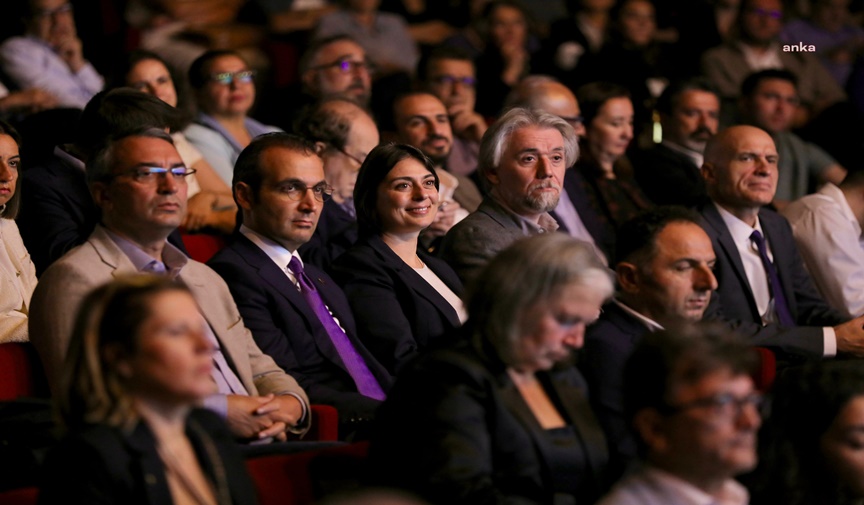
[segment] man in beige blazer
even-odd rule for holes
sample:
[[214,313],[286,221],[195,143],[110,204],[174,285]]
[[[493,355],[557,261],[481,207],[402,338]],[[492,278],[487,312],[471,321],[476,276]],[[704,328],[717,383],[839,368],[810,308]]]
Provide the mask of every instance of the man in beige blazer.
[[181,222],[186,208],[186,176],[193,171],[184,166],[169,136],[158,130],[146,130],[112,141],[92,158],[87,167],[88,183],[95,202],[102,212],[102,220],[85,243],[66,254],[44,273],[32,298],[30,324],[31,339],[41,358],[52,389],[57,392],[63,381],[63,364],[79,304],[89,291],[114,277],[137,272],[148,272],[174,276],[189,286],[212,332],[211,340],[214,346],[214,378],[220,392],[207,399],[206,406],[222,413],[235,436],[247,440],[274,438],[284,441],[286,430],[299,434],[309,428],[308,398],[298,384],[258,348],[244,324],[227,287],[220,277],[208,267],[187,257],[165,240]]

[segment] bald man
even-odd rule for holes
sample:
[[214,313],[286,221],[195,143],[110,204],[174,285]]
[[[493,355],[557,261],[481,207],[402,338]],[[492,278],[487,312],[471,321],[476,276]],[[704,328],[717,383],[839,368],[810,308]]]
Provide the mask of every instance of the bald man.
[[[566,232],[575,238],[589,242],[593,245],[604,262],[611,258],[614,249],[615,237],[605,225],[591,204],[583,185],[582,177],[578,171],[569,166],[565,173],[562,192],[557,207],[550,213],[559,224],[559,231]],[[525,77],[511,92],[505,103],[505,108],[516,107],[524,107],[543,111],[559,117],[571,125],[577,137],[584,137],[585,131],[578,102],[572,91],[552,77],[539,75]]]
[[706,319],[722,319],[732,324],[741,333],[749,336],[752,344],[772,348],[784,359],[831,357],[838,354],[864,357],[864,316],[851,320],[829,307],[816,290],[799,254],[788,222],[776,213],[763,207],[773,200],[777,184],[777,151],[771,136],[763,130],[749,126],[736,126],[721,132],[707,143],[702,171],[710,201],[701,207],[704,228],[711,239],[717,259],[715,271],[719,287],[706,313]]

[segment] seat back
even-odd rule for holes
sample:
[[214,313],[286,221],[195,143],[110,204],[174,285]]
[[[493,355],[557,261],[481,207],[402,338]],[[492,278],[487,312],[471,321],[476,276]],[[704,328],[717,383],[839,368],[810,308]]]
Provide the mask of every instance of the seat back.
[[47,383],[41,365],[35,350],[30,343],[11,342],[0,344],[0,401],[14,400],[20,397],[48,397]]

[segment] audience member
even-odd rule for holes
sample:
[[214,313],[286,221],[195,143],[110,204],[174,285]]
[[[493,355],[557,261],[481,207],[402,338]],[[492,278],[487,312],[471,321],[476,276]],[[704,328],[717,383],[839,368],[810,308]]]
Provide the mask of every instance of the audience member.
[[[93,200],[85,178],[85,163],[108,137],[147,127],[169,130],[177,124],[176,111],[155,97],[128,89],[116,89],[98,93],[86,106],[78,122],[74,142],[55,146],[52,157],[42,165],[29,166],[21,175],[22,192],[29,197],[22,199],[22,210],[17,219],[23,241],[31,255],[39,277],[50,265],[74,247],[85,242],[99,221],[99,210]],[[168,240],[181,250],[185,250],[179,233],[173,231]]]
[[826,362],[812,364],[789,371],[778,378],[772,389],[771,400],[771,412],[760,434],[760,464],[750,479],[754,505],[763,505],[781,503],[789,505],[813,505],[817,504],[850,505],[860,503],[864,496],[864,476],[858,455],[858,443],[864,421],[864,374],[858,362]]
[[356,40],[346,35],[337,35],[313,42],[304,54],[299,63],[299,71],[305,91],[312,99],[335,97],[346,98],[365,108],[369,107],[371,92],[370,64],[365,51]]
[[703,155],[706,143],[719,130],[720,100],[715,89],[708,81],[701,78],[694,79],[672,83],[659,97],[655,108],[659,116],[662,132],[662,142],[638,153],[634,159],[634,175],[645,195],[658,205],[681,205],[689,207],[701,204],[707,198],[704,181],[700,170],[703,163]]
[[704,229],[711,238],[717,260],[715,272],[719,285],[705,318],[729,321],[754,345],[768,347],[781,352],[784,359],[794,356],[812,358],[833,356],[838,353],[859,356],[864,355],[864,316],[852,320],[828,306],[815,289],[796,246],[789,222],[765,207],[773,199],[778,177],[778,156],[772,138],[765,132],[752,126],[736,126],[722,131],[707,143],[703,172],[710,201],[701,208]]
[[59,106],[81,108],[103,87],[103,79],[88,61],[83,57],[81,40],[77,37],[72,3],[68,0],[27,0],[28,15],[26,36],[8,38],[0,46],[0,64],[5,75],[20,89],[37,88],[53,96]]
[[761,423],[759,408],[762,400],[749,375],[756,366],[755,356],[737,336],[724,333],[717,328],[695,326],[678,328],[646,335],[636,347],[626,365],[624,377],[625,410],[639,439],[644,465],[623,479],[598,505],[687,505],[695,503],[721,503],[731,505],[745,505],[750,501],[746,489],[734,480],[734,476],[753,469],[757,462],[757,431]]
[[21,342],[29,340],[27,327],[31,296],[37,282],[34,266],[26,249],[14,220],[19,212],[21,200],[21,188],[18,180],[20,173],[20,161],[19,148],[21,140],[16,130],[7,123],[0,121],[0,287],[0,344],[7,342]]
[[[591,204],[579,171],[569,167],[565,172],[561,196],[556,207],[550,214],[558,222],[560,231],[565,231],[573,237],[591,243],[595,248],[604,263],[610,258],[614,247],[614,236]],[[505,107],[524,107],[543,111],[559,117],[571,125],[577,138],[581,139],[585,134],[580,108],[575,96],[568,88],[550,76],[535,75],[524,78],[508,96]]]
[[186,176],[193,171],[185,167],[169,136],[161,130],[150,129],[139,133],[127,133],[111,140],[87,161],[87,179],[94,200],[101,211],[101,221],[86,242],[53,264],[41,277],[31,303],[30,337],[40,356],[52,390],[59,393],[59,381],[73,328],[75,309],[90,289],[119,275],[143,271],[177,278],[189,286],[207,323],[203,329],[215,351],[212,377],[220,392],[209,397],[206,405],[223,415],[237,438],[248,440],[270,438],[285,439],[285,431],[302,432],[309,426],[308,403],[305,394],[294,379],[280,370],[270,357],[262,353],[244,324],[225,282],[208,267],[188,258],[165,240],[182,221],[186,203]]
[[846,175],[846,169],[841,166],[829,155],[816,145],[803,140],[791,131],[795,111],[799,103],[796,77],[790,71],[770,69],[749,75],[742,85],[740,105],[744,121],[768,132],[774,141],[779,157],[778,164],[779,178],[774,202],[776,207],[781,207],[791,201],[810,193],[811,179],[821,183],[829,182],[838,185]]
[[425,253],[419,246],[420,232],[434,223],[439,203],[439,181],[432,163],[419,149],[403,144],[384,144],[373,149],[363,163],[354,190],[360,236],[358,243],[333,262],[333,276],[344,289],[358,323],[358,331],[362,341],[391,374],[396,375],[406,362],[444,336],[451,334],[467,319],[461,297],[462,285],[454,271],[444,262]]
[[38,503],[52,504],[108,502],[113,503],[255,503],[254,488],[241,456],[223,422],[214,413],[195,407],[216,389],[211,376],[213,347],[191,290],[184,285],[165,277],[143,275],[116,279],[85,296],[76,320],[56,405],[67,436],[48,454]]
[[452,146],[446,162],[447,170],[456,175],[468,176],[475,172],[478,162],[479,144],[487,128],[486,120],[475,110],[477,78],[475,66],[471,56],[465,51],[455,47],[441,46],[432,51],[418,69],[418,79],[423,89],[438,97],[445,105],[454,135]]
[[314,143],[292,134],[275,133],[262,136],[255,140],[241,153],[234,171],[234,195],[242,210],[243,222],[232,243],[207,262],[227,283],[243,319],[261,350],[274,359],[277,365],[297,379],[314,403],[332,405],[339,411],[340,436],[349,437],[361,429],[365,421],[369,421],[393,380],[387,371],[376,361],[359,340],[348,301],[342,291],[326,273],[300,259],[298,248],[311,239],[325,200],[333,190],[325,180],[323,162],[316,152]]
[[378,423],[369,453],[374,477],[384,484],[410,490],[433,503],[462,504],[491,503],[593,503],[607,484],[604,474],[607,457],[604,437],[588,404],[584,380],[575,368],[566,364],[573,350],[581,347],[586,326],[598,317],[601,305],[613,292],[608,272],[587,244],[562,234],[547,234],[515,243],[491,261],[478,276],[468,300],[470,319],[450,347],[430,352],[405,369],[379,412]]
[[[195,231],[208,228],[227,234],[231,233],[235,226],[236,206],[233,201],[229,187],[213,169],[198,150],[188,141],[180,129],[188,125],[188,119],[184,118],[183,122],[171,131],[172,139],[186,166],[196,170],[194,179],[200,190],[192,191],[191,179],[186,218],[182,226],[186,231]],[[137,51],[130,54],[122,69],[119,85],[126,86],[157,97],[172,107],[178,108],[179,94],[173,75],[165,61],[154,53],[143,51]]]
[[316,152],[323,158],[325,179],[333,189],[332,197],[325,201],[311,239],[300,247],[299,252],[305,262],[327,270],[334,259],[343,253],[357,241],[358,234],[353,194],[358,172],[367,155],[378,144],[380,139],[377,127],[370,115],[354,102],[346,99],[333,97],[324,99],[309,109],[296,120],[294,132],[316,143]]
[[790,222],[795,239],[806,267],[820,293],[832,307],[851,317],[864,313],[864,247],[861,242],[864,219],[864,170],[851,173],[839,186],[828,183],[815,194],[806,196],[792,203],[782,212]]
[[582,140],[582,155],[573,168],[580,172],[590,203],[605,222],[610,234],[621,225],[636,216],[640,211],[650,207],[651,203],[643,193],[634,179],[630,163],[625,154],[633,138],[633,107],[628,90],[612,83],[595,82],[587,84],[578,89],[576,94],[582,110],[587,133]]
[[513,108],[507,112],[488,129],[481,143],[479,173],[490,190],[477,210],[452,228],[445,237],[439,254],[459,275],[465,284],[475,276],[477,271],[499,252],[519,238],[558,230],[558,224],[549,214],[557,205],[563,185],[565,169],[574,163],[580,153],[573,127],[564,120],[548,113],[521,108]]
[[611,23],[610,11],[615,4],[615,0],[567,0],[568,16],[551,24],[549,40],[542,53],[551,60],[544,64],[549,68],[549,72],[558,78],[571,89],[575,89],[591,80],[591,76],[583,71],[591,67],[592,61],[607,42]]
[[237,53],[230,51],[208,51],[194,61],[189,70],[189,82],[193,90],[199,111],[194,123],[188,126],[184,132],[189,141],[198,149],[206,160],[226,184],[231,184],[233,167],[240,152],[258,135],[279,130],[275,127],[262,124],[247,116],[254,103],[256,94],[254,79],[256,74]]
[[711,80],[724,100],[733,102],[739,95],[743,81],[750,74],[757,71],[774,68],[782,68],[791,72],[798,78],[799,94],[801,101],[795,125],[800,126],[827,107],[846,98],[843,91],[821,65],[816,57],[806,52],[782,52],[779,36],[782,29],[784,12],[782,0],[742,0],[736,25],[738,36],[715,48],[709,50],[702,55],[702,71]]
[[419,48],[409,32],[405,19],[395,14],[379,10],[380,0],[346,0],[337,3],[342,8],[322,16],[316,29],[314,38],[322,39],[339,35],[348,35],[361,45],[369,59],[382,74],[404,73],[413,74],[419,58]]
[[0,117],[7,117],[22,114],[32,114],[45,110],[54,108],[58,106],[58,100],[51,94],[39,88],[29,88],[18,91],[11,91],[0,82]]
[[699,224],[699,216],[691,211],[669,206],[647,211],[620,227],[615,264],[617,287],[615,299],[605,306],[599,320],[587,329],[585,347],[580,356],[580,367],[589,385],[592,404],[610,443],[610,457],[621,469],[636,456],[636,445],[624,413],[622,380],[626,360],[643,335],[685,322],[699,322],[711,299],[711,292],[717,288],[717,281],[712,272],[716,258],[710,240]]

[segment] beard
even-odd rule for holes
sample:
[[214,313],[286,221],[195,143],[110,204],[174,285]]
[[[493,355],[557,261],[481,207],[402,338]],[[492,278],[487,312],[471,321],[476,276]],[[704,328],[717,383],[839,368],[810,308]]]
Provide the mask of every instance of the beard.
[[[527,208],[537,212],[549,212],[553,210],[557,207],[560,197],[560,186],[552,182],[545,182],[530,187],[528,193],[524,198],[522,203]],[[558,192],[552,192],[544,191],[537,193],[537,190],[546,188],[555,188]]]

